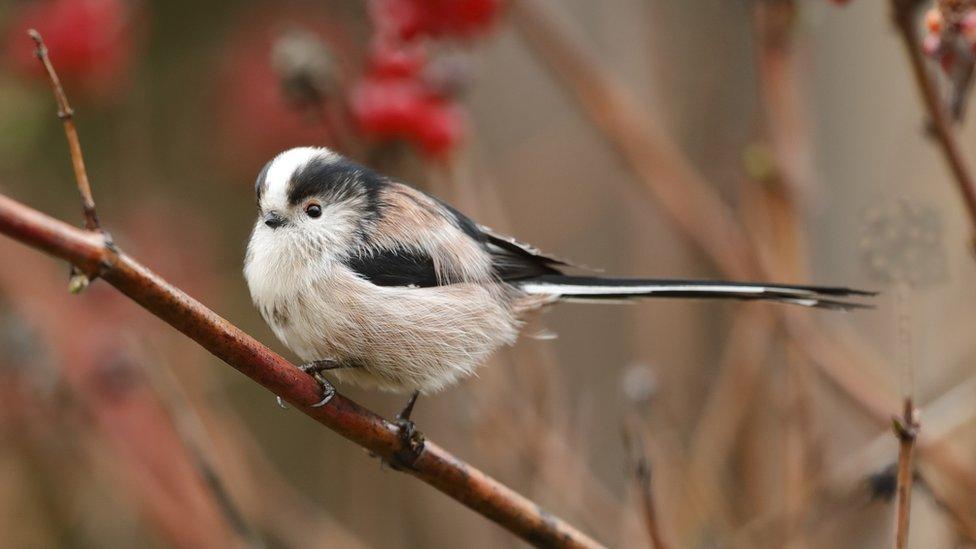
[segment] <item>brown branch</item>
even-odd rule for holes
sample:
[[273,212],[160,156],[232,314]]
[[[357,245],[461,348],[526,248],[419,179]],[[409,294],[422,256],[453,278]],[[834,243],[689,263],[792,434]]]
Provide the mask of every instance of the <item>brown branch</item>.
[[402,444],[397,426],[339,394],[326,406],[315,408],[310,406],[320,400],[320,390],[316,382],[285,359],[107,242],[102,234],[79,230],[0,194],[0,232],[28,245],[70,262],[90,278],[97,275],[152,313],[192,339],[219,358],[315,420],[387,461],[401,460],[406,471],[533,544],[572,547],[600,547],[598,543],[567,523],[547,513],[536,504],[452,455],[429,440],[416,455]]
[[899,455],[897,477],[897,513],[895,549],[903,549],[907,548],[909,526],[911,495],[913,480],[913,472],[912,461],[915,444],[920,426],[917,419],[917,411],[914,406],[911,398],[906,398],[904,404],[903,417],[893,417],[893,430],[899,442]]
[[973,238],[976,238],[976,183],[964,160],[950,121],[937,89],[936,83],[926,65],[925,58],[916,30],[917,12],[922,3],[917,0],[891,0],[891,6],[894,22],[905,47],[922,101],[929,115],[933,132],[956,182],[966,211],[974,230]]
[[28,34],[36,45],[35,54],[44,68],[49,78],[58,107],[58,117],[62,122],[69,146],[71,160],[79,192],[81,197],[86,229],[93,231],[100,230],[100,226],[83,157],[79,138],[73,118],[74,112],[69,103],[65,92],[58,76],[49,58],[47,48],[40,33],[34,29],[29,29]]

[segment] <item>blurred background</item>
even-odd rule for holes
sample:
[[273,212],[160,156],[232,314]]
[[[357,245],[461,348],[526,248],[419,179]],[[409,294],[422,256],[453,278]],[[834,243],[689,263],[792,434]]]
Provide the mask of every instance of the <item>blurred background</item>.
[[[71,222],[82,222],[70,162],[53,100],[24,31],[33,25],[43,33],[74,106],[102,224],[128,253],[290,359],[252,307],[240,268],[254,213],[255,174],[276,152],[295,145],[325,145],[440,196],[489,226],[610,274],[831,284],[882,290],[875,309],[846,314],[757,304],[650,301],[631,306],[563,305],[536,320],[515,347],[500,353],[471,380],[419,402],[414,418],[428,437],[611,547],[649,546],[646,494],[653,496],[658,532],[673,547],[887,547],[893,542],[896,439],[889,428],[904,396],[914,396],[921,417],[910,546],[971,547],[976,541],[976,380],[973,375],[976,280],[972,226],[932,133],[886,1],[457,0],[295,1],[5,0],[0,3],[0,192]],[[302,416],[100,282],[78,296],[67,293],[68,266],[0,238],[0,547],[492,547],[525,545],[500,528]],[[976,22],[923,13],[916,23],[941,93],[955,110],[958,137],[966,161],[975,161],[974,128],[965,112]],[[339,386],[340,391],[389,418],[406,398]],[[943,9],[964,9],[968,2],[938,2]],[[636,473],[640,462],[650,466],[650,482]]]

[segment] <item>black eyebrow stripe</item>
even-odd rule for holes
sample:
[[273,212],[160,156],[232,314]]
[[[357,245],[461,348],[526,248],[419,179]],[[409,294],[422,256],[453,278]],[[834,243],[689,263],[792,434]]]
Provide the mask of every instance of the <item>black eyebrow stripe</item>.
[[259,173],[256,180],[255,185],[255,190],[257,202],[260,203],[263,193],[266,187],[266,182],[267,174],[273,161],[273,160],[266,163]]
[[332,200],[341,200],[353,195],[361,190],[365,191],[369,204],[376,203],[379,190],[388,184],[382,176],[365,167],[347,159],[331,157],[327,159],[313,158],[293,175],[288,188],[288,202],[293,206],[312,196],[323,196],[332,195]]

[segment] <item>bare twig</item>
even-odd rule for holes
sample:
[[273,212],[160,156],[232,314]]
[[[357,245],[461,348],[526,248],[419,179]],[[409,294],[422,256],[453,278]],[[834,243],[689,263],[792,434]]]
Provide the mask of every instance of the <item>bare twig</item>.
[[81,197],[86,229],[93,231],[100,230],[100,226],[83,157],[79,138],[73,117],[74,114],[60,80],[49,58],[47,48],[40,33],[34,29],[29,29],[28,34],[36,45],[35,53],[48,75],[58,107],[58,117],[62,122],[69,146],[73,168],[79,192]]
[[976,238],[976,182],[964,160],[947,113],[933,78],[925,63],[925,59],[915,25],[919,8],[923,4],[918,0],[891,0],[892,15],[897,29],[905,47],[911,65],[914,78],[931,123],[931,127],[948,165],[954,177]]
[[641,427],[637,418],[632,416],[625,421],[624,430],[624,438],[629,450],[633,467],[635,484],[638,490],[641,501],[644,520],[650,540],[651,549],[666,549],[670,547],[661,534],[658,514],[653,493],[651,466],[645,452],[643,438],[641,434]]
[[913,477],[912,461],[915,444],[920,426],[917,417],[917,412],[911,398],[905,398],[902,417],[893,416],[893,430],[899,442],[899,454],[897,478],[897,515],[895,545],[895,549],[906,549],[908,540],[911,496]]

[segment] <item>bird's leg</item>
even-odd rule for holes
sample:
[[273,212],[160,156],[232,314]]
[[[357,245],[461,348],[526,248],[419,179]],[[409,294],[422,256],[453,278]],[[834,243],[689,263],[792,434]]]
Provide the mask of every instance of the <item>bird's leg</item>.
[[347,368],[353,368],[358,366],[354,363],[342,362],[332,359],[323,359],[309,362],[298,365],[298,368],[304,372],[314,376],[314,374],[326,371]]
[[410,417],[416,402],[420,394],[419,390],[415,390],[412,394],[409,400],[405,406],[396,416],[396,420],[399,422],[403,421],[410,422]]
[[[335,396],[336,391],[333,385],[321,374],[323,372],[336,369],[357,367],[356,363],[341,362],[331,359],[325,359],[308,362],[298,365],[299,369],[313,377],[322,390],[322,400],[310,407],[321,407],[327,404]],[[277,397],[278,406],[286,408],[281,397]]]
[[395,469],[409,468],[413,462],[420,454],[423,449],[425,439],[423,434],[417,430],[415,424],[410,418],[414,407],[420,393],[419,390],[414,391],[406,405],[396,416],[394,422],[399,427],[399,433],[403,446],[402,450],[397,453],[394,458],[394,462],[389,465]]

